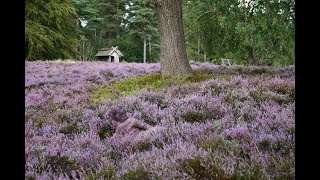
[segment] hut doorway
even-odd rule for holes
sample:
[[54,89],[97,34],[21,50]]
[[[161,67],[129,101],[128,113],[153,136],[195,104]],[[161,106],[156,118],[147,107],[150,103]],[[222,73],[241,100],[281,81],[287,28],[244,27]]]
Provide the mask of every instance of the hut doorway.
[[114,62],[114,56],[111,56],[111,62]]

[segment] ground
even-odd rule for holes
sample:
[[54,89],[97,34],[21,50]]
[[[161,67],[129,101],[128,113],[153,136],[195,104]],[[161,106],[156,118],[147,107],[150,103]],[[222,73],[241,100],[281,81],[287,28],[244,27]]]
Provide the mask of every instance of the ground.
[[[295,179],[295,66],[290,66],[281,68],[246,66],[221,66],[209,64],[192,64],[194,76],[183,79],[161,79],[159,74],[160,64],[89,62],[67,62],[38,61],[34,62],[26,62],[26,73],[25,92],[26,96],[25,137],[26,177],[30,179],[85,179],[235,179]],[[117,105],[126,107],[129,117],[134,117],[156,127],[153,131],[126,144],[112,145],[107,142],[114,132],[105,115],[108,109]]]

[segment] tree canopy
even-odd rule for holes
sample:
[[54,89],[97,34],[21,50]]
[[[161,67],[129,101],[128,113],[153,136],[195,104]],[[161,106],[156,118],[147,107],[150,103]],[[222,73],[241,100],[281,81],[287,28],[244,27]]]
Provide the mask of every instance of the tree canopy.
[[77,20],[77,15],[76,10],[74,6],[69,0],[63,1],[53,0],[49,1],[39,0],[29,0],[26,2],[25,13],[25,58],[29,60],[42,59],[56,59],[61,58],[63,59],[75,57],[77,51],[77,47],[78,41],[76,32]]
[[211,0],[206,0],[192,1],[184,0],[184,19],[186,35],[188,57],[200,61],[204,60],[203,55],[205,54],[209,60],[215,63],[219,63],[221,57],[233,59],[238,64],[263,64],[286,65],[294,63],[294,16],[295,18],[294,8],[295,2],[292,0],[281,0],[277,1],[271,0],[253,0],[249,1],[237,0],[230,0],[226,1],[220,0],[215,1]]
[[[144,53],[146,53],[147,62],[157,62],[160,58],[160,45],[158,21],[153,0],[73,0],[59,1],[27,0],[26,4],[25,23],[25,56],[27,60],[74,59],[87,61],[95,60],[95,55],[100,48],[118,46],[124,55],[123,60],[130,62],[143,62]],[[184,32],[188,59],[201,62],[205,61],[220,64],[220,58],[232,59],[235,64],[268,65],[281,66],[294,64],[295,58],[295,0],[289,0],[210,0],[182,0],[182,10]]]

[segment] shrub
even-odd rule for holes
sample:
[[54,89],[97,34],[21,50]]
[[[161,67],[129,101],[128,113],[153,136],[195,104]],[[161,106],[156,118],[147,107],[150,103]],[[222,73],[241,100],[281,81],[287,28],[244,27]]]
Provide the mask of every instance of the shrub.
[[73,159],[71,159],[65,156],[47,156],[46,159],[47,165],[49,165],[52,169],[53,173],[54,172],[60,171],[65,172],[68,174],[70,174],[73,169],[74,171],[77,166],[77,161]]
[[100,128],[98,132],[98,135],[101,140],[103,140],[108,137],[111,137],[115,132],[115,130],[112,125],[108,123],[108,124],[105,125]]
[[77,127],[75,123],[70,123],[72,124],[68,124],[64,126],[61,128],[60,128],[59,132],[65,134],[70,134],[79,133],[81,132],[80,128]]
[[136,179],[143,180],[149,180],[150,178],[150,173],[144,169],[142,168],[144,167],[138,167],[137,169],[133,170],[131,170],[123,175],[121,178],[121,179],[128,180],[138,180]]
[[218,179],[220,180],[229,179],[229,177],[222,169],[218,167],[213,164],[210,164],[209,167],[205,167],[204,164],[206,164],[204,158],[200,157],[196,157],[193,159],[186,159],[180,160],[178,161],[180,169],[185,172],[189,175],[194,179]]

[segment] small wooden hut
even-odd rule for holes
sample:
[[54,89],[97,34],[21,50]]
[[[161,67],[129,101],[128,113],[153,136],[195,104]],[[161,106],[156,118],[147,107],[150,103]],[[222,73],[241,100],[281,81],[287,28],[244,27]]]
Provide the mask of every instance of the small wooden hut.
[[119,60],[123,55],[120,50],[119,51],[117,46],[115,47],[112,46],[112,48],[104,48],[100,49],[100,51],[95,55],[97,58],[97,60],[110,62],[114,62],[118,63],[121,61]]

